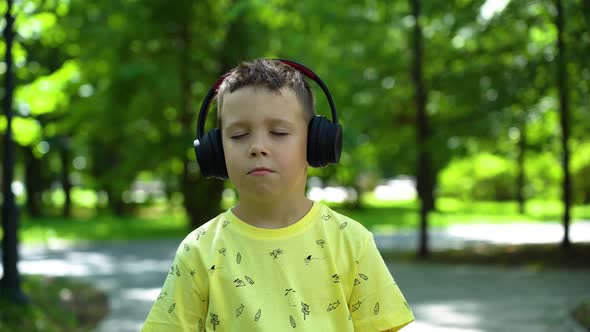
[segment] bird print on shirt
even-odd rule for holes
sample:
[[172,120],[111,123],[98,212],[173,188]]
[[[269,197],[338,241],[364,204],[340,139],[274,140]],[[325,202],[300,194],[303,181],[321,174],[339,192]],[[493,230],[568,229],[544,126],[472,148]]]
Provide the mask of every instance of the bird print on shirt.
[[350,311],[354,312],[357,311],[360,307],[362,303],[363,302],[358,301],[352,305],[352,310]]
[[339,300],[335,301],[337,302],[329,303],[327,310],[329,312],[330,312],[336,309],[340,304]]

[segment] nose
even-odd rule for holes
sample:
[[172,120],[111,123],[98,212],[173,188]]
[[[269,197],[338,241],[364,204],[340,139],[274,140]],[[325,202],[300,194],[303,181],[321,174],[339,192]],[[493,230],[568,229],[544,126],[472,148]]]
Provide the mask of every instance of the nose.
[[269,151],[268,150],[261,137],[253,140],[248,152],[250,157],[264,156],[268,156]]

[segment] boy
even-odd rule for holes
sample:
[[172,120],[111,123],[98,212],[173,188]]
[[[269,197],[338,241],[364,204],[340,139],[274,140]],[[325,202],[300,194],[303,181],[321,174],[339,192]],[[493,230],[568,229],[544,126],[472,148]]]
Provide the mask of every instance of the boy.
[[257,60],[251,63],[242,63],[224,78],[218,93],[218,123],[227,173],[239,196],[239,203],[189,234],[181,244],[163,287],[145,323],[143,331],[397,331],[415,318],[377,250],[372,234],[357,222],[333,211],[323,204],[309,200],[305,195],[308,161],[308,125],[315,115],[313,95],[302,74],[291,65],[277,60]]

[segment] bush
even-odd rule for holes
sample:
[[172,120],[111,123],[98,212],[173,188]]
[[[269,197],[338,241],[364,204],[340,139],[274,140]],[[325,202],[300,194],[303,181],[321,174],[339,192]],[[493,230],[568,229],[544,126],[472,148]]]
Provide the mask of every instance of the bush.
[[512,161],[488,153],[484,153],[469,157],[452,161],[439,175],[439,194],[443,196],[454,197],[462,199],[494,200],[501,201],[514,199],[516,190],[515,184],[516,178],[516,164]]
[[42,331],[46,332],[69,331],[88,331],[94,329],[105,316],[109,310],[108,299],[104,293],[87,284],[67,278],[56,278],[44,276],[25,276],[22,284],[23,292],[29,296],[30,304],[15,305],[3,299],[0,300],[0,331]]
[[571,165],[573,188],[573,193],[574,203],[579,204],[590,204],[590,142],[586,142],[581,144],[572,144],[572,156]]

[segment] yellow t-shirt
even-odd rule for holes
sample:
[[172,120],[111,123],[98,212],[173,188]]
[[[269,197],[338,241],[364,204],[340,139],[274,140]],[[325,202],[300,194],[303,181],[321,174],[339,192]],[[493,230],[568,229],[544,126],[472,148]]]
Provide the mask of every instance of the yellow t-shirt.
[[335,212],[323,204],[314,202],[313,207],[301,220],[287,227],[278,229],[263,229],[252,226],[240,220],[229,210],[189,234],[181,244],[161,291],[141,331],[322,331],[372,331],[397,330],[415,319],[409,306],[386,266],[376,247],[372,234],[356,221]]

